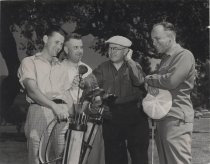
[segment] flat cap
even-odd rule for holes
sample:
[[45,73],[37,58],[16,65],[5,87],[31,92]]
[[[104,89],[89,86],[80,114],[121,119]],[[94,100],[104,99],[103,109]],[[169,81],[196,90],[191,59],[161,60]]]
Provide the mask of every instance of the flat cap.
[[110,38],[106,41],[104,42],[106,43],[117,44],[125,47],[129,47],[133,44],[132,43],[128,38],[121,36],[114,36]]
[[151,118],[154,119],[160,119],[166,116],[170,110],[172,106],[172,97],[171,93],[167,90],[159,89],[159,94],[156,96],[154,96],[148,93],[144,99],[143,99],[142,103],[144,112]]

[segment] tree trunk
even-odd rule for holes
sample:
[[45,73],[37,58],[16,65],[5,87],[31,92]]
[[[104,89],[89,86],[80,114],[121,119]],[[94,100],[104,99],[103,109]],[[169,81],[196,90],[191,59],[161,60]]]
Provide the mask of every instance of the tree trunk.
[[9,116],[13,114],[10,110],[10,108],[18,92],[20,87],[17,76],[17,71],[20,63],[17,52],[16,43],[13,35],[9,28],[11,22],[10,22],[8,14],[6,14],[6,8],[3,4],[2,6],[1,19],[0,46],[0,50],[5,61],[8,69],[8,77],[5,78],[0,87],[0,109],[2,117],[3,117],[9,122],[13,121],[14,120],[9,120]]

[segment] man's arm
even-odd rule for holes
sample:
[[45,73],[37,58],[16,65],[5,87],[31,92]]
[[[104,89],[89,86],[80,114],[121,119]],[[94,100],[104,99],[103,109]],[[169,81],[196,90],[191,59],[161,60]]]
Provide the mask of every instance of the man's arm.
[[142,85],[144,82],[144,74],[140,65],[131,59],[127,61],[128,64],[130,68],[129,70],[130,74],[130,77],[132,80],[133,85],[138,86]]
[[138,86],[139,86],[144,83],[144,74],[140,65],[133,60],[132,57],[133,52],[130,48],[129,51],[126,56],[125,58],[125,62],[126,60],[130,68],[129,70],[130,74],[130,78],[132,79],[133,85]]
[[69,114],[74,114],[75,113],[74,108],[74,103],[72,95],[70,94],[70,90],[66,90],[68,91],[65,91],[64,96],[65,94],[65,99],[63,100],[67,103],[68,109]]
[[167,73],[161,75],[157,74],[150,75],[145,78],[146,83],[150,86],[159,88],[164,89],[170,90],[175,88],[184,81],[193,65],[194,61],[193,55],[189,53],[185,53],[181,55],[180,55],[176,58],[174,60],[170,67],[167,71]]
[[32,99],[38,104],[45,107],[52,109],[53,113],[57,116],[59,120],[66,119],[68,116],[68,112],[64,110],[61,110],[59,106],[60,105],[58,105],[52,101],[50,100],[43,94],[42,93],[37,86],[36,81],[31,79],[26,78],[26,79],[23,80],[23,83],[26,89],[28,96]]

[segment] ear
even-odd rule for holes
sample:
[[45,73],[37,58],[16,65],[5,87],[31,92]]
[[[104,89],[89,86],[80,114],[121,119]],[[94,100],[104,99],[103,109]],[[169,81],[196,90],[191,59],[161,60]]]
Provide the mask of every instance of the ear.
[[43,40],[44,43],[46,44],[48,41],[48,36],[46,35],[44,35]]
[[64,50],[67,55],[68,53],[68,47],[64,46]]

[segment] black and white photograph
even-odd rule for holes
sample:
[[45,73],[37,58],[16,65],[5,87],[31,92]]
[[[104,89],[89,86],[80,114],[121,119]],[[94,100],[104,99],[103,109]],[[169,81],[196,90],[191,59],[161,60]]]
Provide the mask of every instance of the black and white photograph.
[[210,27],[209,0],[0,0],[0,142],[0,164],[210,164],[210,66],[209,33]]

